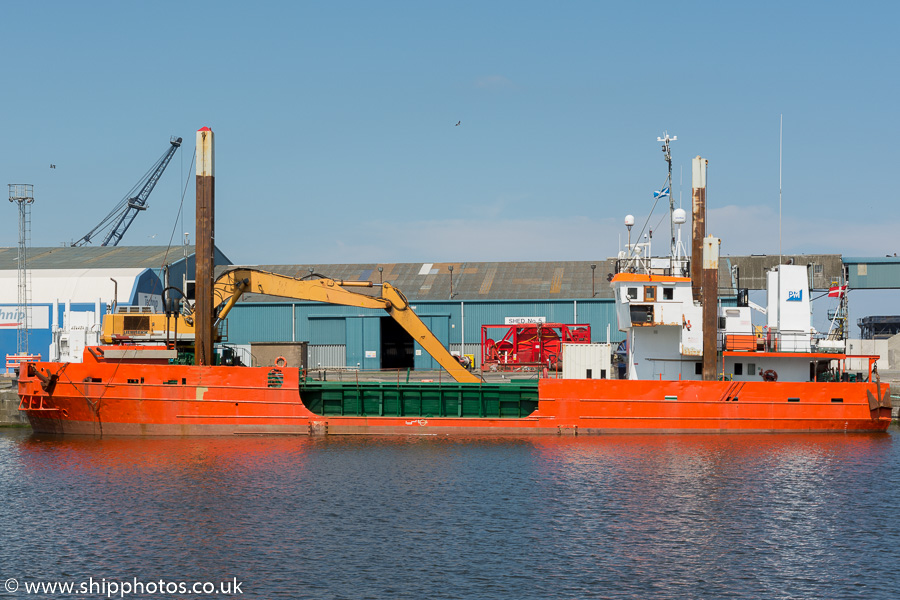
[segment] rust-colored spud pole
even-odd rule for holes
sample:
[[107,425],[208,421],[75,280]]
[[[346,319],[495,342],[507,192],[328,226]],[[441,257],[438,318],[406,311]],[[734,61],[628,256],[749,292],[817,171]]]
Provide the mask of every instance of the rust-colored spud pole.
[[690,266],[692,283],[692,293],[694,302],[699,302],[701,298],[703,240],[706,234],[705,222],[706,206],[706,172],[708,161],[698,156],[692,160],[692,245]]
[[703,337],[703,381],[715,381],[717,376],[718,298],[718,267],[720,239],[710,236],[703,239],[702,260],[702,305]]
[[195,365],[213,365],[213,323],[212,304],[214,261],[213,253],[214,243],[214,205],[215,201],[214,158],[214,135],[210,127],[204,127],[197,131],[196,146],[196,235],[195,268]]

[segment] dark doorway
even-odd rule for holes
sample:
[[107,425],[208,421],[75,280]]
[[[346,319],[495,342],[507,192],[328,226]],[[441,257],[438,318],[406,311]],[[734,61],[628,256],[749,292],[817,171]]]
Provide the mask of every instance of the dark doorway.
[[405,369],[414,367],[414,343],[412,337],[393,319],[389,317],[381,317],[381,369]]

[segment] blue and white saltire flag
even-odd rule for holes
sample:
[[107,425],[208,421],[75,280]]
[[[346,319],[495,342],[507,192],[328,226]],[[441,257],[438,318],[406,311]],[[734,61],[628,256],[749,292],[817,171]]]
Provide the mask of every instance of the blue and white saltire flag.
[[670,191],[668,186],[659,191],[654,191],[653,196],[654,194],[654,198],[662,198],[666,197],[670,195]]

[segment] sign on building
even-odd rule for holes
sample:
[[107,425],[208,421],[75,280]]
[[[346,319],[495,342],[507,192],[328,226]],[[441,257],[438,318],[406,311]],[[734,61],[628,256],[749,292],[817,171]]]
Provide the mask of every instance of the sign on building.
[[536,317],[505,317],[505,325],[537,324],[541,323],[546,323],[546,317],[542,316]]
[[[50,307],[44,306],[27,306],[28,314],[28,325],[30,329],[49,329],[50,325]],[[24,315],[20,313],[18,307],[10,306],[0,306],[0,328],[5,329],[16,329],[22,324]]]

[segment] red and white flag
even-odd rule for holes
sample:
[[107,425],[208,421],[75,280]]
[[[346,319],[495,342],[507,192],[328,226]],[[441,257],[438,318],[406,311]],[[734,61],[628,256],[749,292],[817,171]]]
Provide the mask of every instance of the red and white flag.
[[837,286],[832,286],[829,290],[828,297],[834,297],[838,298],[842,297],[846,295],[847,289],[847,284],[843,285]]

